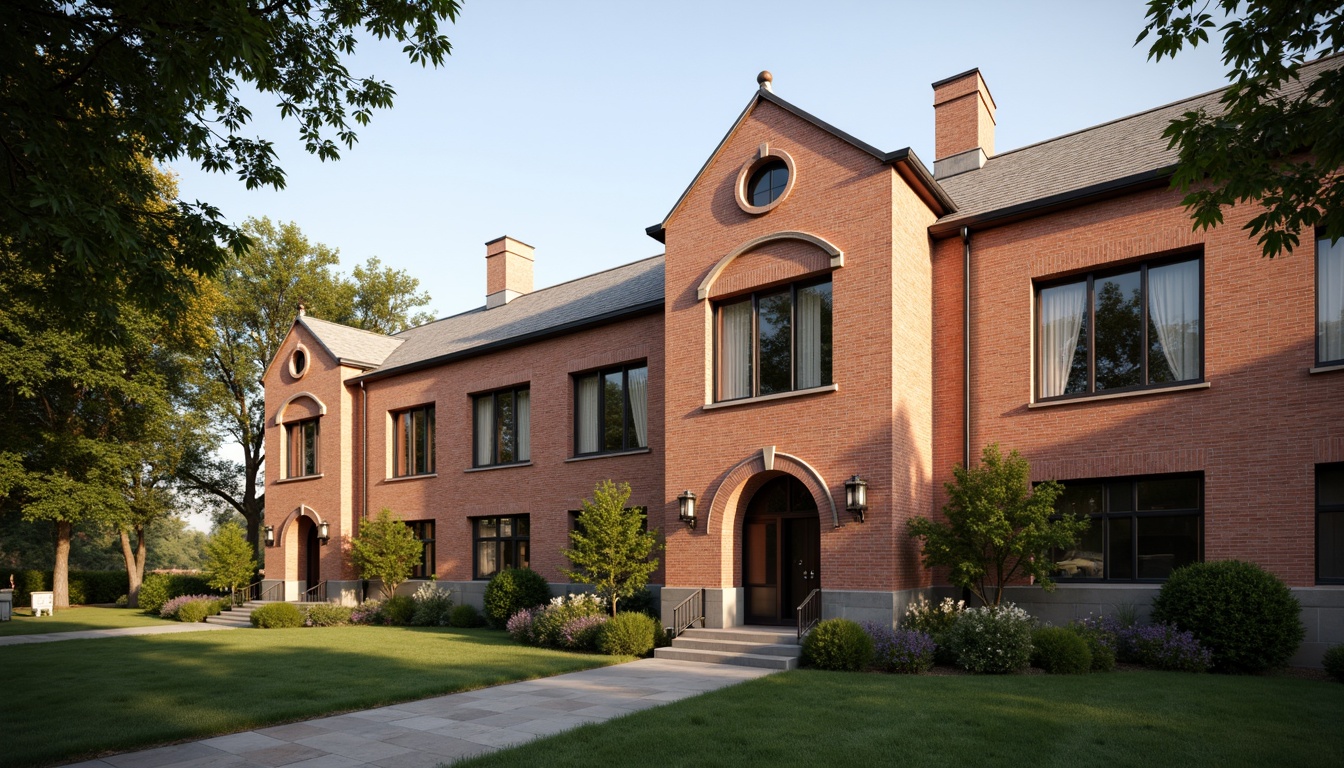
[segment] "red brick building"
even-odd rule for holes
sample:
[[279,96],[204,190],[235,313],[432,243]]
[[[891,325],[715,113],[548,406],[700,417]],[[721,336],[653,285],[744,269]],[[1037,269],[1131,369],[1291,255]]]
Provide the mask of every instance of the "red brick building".
[[[299,315],[267,377],[267,575],[293,598],[322,583],[329,598],[353,599],[359,585],[342,548],[361,520],[386,506],[407,520],[425,543],[425,568],[473,602],[497,568],[527,564],[564,590],[561,568],[573,511],[603,478],[628,481],[667,543],[659,583],[666,620],[685,597],[702,594],[710,626],[794,622],[797,606],[819,589],[824,615],[892,621],[916,595],[943,592],[906,533],[909,518],[937,514],[951,469],[992,441],[1018,450],[1032,462],[1034,478],[1064,481],[1069,505],[1092,516],[1095,524],[1075,550],[1057,553],[1058,591],[1017,588],[1012,597],[1050,621],[1147,602],[1172,568],[1201,559],[1239,558],[1258,562],[1285,579],[1304,603],[1306,662],[1344,635],[1344,245],[1325,240],[1268,261],[1240,227],[1255,211],[1239,207],[1216,230],[1196,231],[1168,183],[1174,158],[1160,132],[1175,114],[1218,102],[1210,93],[1018,150],[995,154],[995,102],[978,70],[934,83],[937,158],[931,171],[908,149],[884,153],[775,96],[768,77],[663,221],[649,230],[666,254],[541,290],[532,290],[533,248],[508,237],[489,242],[486,305],[388,338]],[[866,482],[866,510],[848,508],[846,481]],[[681,519],[689,495],[696,497],[694,522]]]

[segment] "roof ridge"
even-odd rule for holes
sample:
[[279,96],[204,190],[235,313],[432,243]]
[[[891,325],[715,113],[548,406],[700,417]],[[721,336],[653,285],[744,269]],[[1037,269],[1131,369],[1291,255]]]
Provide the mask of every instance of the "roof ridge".
[[390,335],[337,322],[317,317],[309,316],[305,314],[300,317],[304,322],[315,321],[374,336],[382,339],[404,341],[395,337],[395,335]]

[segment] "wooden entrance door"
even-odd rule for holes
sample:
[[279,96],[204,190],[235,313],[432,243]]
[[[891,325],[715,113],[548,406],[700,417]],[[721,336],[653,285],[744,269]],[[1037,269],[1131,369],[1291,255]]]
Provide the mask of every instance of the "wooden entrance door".
[[812,590],[820,585],[819,571],[820,559],[819,520],[815,501],[804,485],[794,477],[785,475],[770,481],[760,488],[749,503],[743,526],[743,584],[745,593],[747,622],[758,624],[794,624],[796,607]]
[[311,589],[320,582],[320,545],[317,526],[310,522],[306,527],[305,577],[306,589]]

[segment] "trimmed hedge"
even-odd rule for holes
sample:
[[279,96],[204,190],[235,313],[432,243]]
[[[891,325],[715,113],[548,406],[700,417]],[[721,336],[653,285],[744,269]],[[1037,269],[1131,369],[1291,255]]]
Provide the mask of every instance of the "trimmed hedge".
[[207,616],[211,615],[211,608],[214,607],[216,616],[218,613],[218,608],[215,601],[197,600],[184,605],[177,611],[177,619],[182,622],[193,623],[203,622]]
[[506,569],[499,572],[489,581],[484,594],[484,611],[487,619],[494,628],[504,628],[510,618],[520,610],[529,609],[547,603],[552,597],[549,585],[541,575],[527,567],[519,569]]
[[[127,573],[123,570],[107,571],[69,571],[69,600],[71,605],[98,604],[113,604],[126,592],[128,584]],[[20,570],[11,572],[15,582],[14,606],[31,606],[31,592],[53,590],[53,571]],[[0,574],[0,580],[9,581]]]
[[473,605],[466,604],[453,607],[450,617],[450,626],[457,628],[469,628],[478,627],[484,624],[484,619]]
[[251,611],[250,620],[254,627],[267,629],[272,628],[292,628],[304,626],[304,615],[295,605],[283,602],[266,604]]
[[805,664],[824,670],[847,671],[860,671],[868,667],[874,659],[875,649],[873,638],[857,623],[849,619],[835,618],[819,622],[805,636],[802,648],[802,659]]
[[655,645],[655,633],[663,630],[652,617],[640,612],[620,613],[603,623],[597,634],[597,646],[600,652],[609,655],[627,655],[641,657],[651,652]]
[[1067,628],[1059,627],[1044,627],[1035,630],[1032,634],[1032,665],[1042,669],[1051,674],[1086,674],[1092,669],[1092,656],[1087,639]]
[[217,594],[218,590],[210,588],[206,579],[200,576],[178,574],[150,573],[145,576],[139,595],[139,608],[148,613],[157,613],[164,603],[175,597],[191,594]]

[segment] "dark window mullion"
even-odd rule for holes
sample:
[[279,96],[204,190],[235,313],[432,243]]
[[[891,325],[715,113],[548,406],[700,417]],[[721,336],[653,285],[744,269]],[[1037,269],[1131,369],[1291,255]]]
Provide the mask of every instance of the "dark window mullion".
[[1095,337],[1096,331],[1094,281],[1092,275],[1088,275],[1086,293],[1088,325],[1087,331],[1088,341],[1088,385],[1087,392],[1093,395],[1096,391],[1096,348]]
[[1148,359],[1149,353],[1149,346],[1148,267],[1146,263],[1140,266],[1140,297],[1141,319],[1140,358],[1141,372],[1140,381],[1142,386],[1148,386],[1150,383]]
[[798,390],[797,369],[798,350],[797,345],[797,306],[798,286],[795,284],[790,286],[790,337],[790,391]]
[[759,358],[759,310],[757,294],[752,294],[751,301],[752,308],[751,337],[751,363],[752,380],[751,391],[748,396],[753,397],[758,395],[760,391],[759,382],[760,369]]
[[622,421],[622,450],[628,450],[629,446],[629,434],[630,426],[628,417],[630,408],[629,401],[628,367],[622,367],[622,401],[621,405]]

